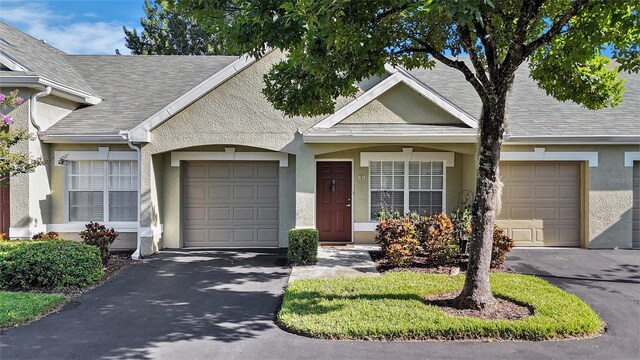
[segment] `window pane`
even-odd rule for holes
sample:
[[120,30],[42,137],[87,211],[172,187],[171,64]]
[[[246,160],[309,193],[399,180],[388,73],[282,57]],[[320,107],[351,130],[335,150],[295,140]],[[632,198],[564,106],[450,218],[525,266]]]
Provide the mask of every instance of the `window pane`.
[[400,189],[400,190],[404,189],[404,176],[394,176],[394,189]]
[[421,175],[431,175],[431,162],[422,162],[421,165]]
[[370,179],[370,188],[374,190],[379,190],[381,187],[381,176],[371,176]]
[[409,179],[409,189],[420,189],[420,177],[418,176],[410,176]]
[[425,176],[421,177],[420,189],[425,190],[427,190],[431,189],[431,178],[428,176]]
[[404,175],[404,162],[394,162],[394,174],[397,175]]
[[409,175],[419,175],[420,173],[420,163],[418,162],[409,162]]
[[392,175],[393,173],[393,162],[382,162],[382,174],[385,175]]
[[443,175],[443,162],[433,162],[432,165],[432,169],[433,175]]
[[370,217],[372,220],[376,220],[376,216],[379,210],[383,208],[388,211],[392,211],[396,210],[400,212],[400,213],[404,213],[404,191],[371,191],[371,212]]
[[113,191],[109,193],[109,221],[137,221],[137,191]]
[[433,176],[432,181],[432,189],[436,189],[440,190],[443,189],[443,176]]
[[380,175],[381,173],[381,162],[377,161],[373,162],[370,162],[370,174],[373,175]]
[[383,176],[382,179],[381,189],[392,189],[393,187],[393,185],[392,180],[393,182],[393,177],[391,176]]
[[443,197],[442,192],[438,191],[412,191],[409,195],[410,207],[409,205],[410,211],[418,213],[421,215],[430,216],[434,214],[442,211],[443,204],[442,203]]
[[73,191],[69,193],[69,221],[104,221],[104,213],[103,200],[104,202],[103,192],[99,191]]

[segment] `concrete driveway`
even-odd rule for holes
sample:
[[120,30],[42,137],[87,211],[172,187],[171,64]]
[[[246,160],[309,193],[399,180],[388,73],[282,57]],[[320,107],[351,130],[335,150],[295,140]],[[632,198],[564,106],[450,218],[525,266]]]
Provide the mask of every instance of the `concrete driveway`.
[[108,283],[78,298],[60,311],[32,324],[6,331],[0,337],[0,359],[38,359],[149,358],[176,359],[367,359],[382,358],[485,359],[490,358],[527,359],[637,359],[640,352],[640,274],[640,251],[592,251],[577,249],[551,250],[516,249],[509,256],[509,265],[519,271],[538,275],[581,297],[593,306],[609,324],[609,333],[596,339],[576,341],[528,342],[368,342],[316,340],[286,333],[273,324],[273,318],[289,273],[283,254],[266,252],[166,251],[131,267]]

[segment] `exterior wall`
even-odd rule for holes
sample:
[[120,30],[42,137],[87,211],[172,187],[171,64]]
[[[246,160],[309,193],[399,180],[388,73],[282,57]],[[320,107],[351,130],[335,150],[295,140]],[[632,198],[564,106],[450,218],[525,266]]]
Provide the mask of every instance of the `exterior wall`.
[[[132,250],[136,248],[137,244],[137,233],[133,232],[121,232],[118,237],[111,246],[110,250]],[[69,240],[78,241],[83,241],[78,232],[62,232],[58,234],[60,234],[61,238]]]
[[420,124],[461,124],[460,120],[451,115],[415,91],[405,84],[399,84],[366,105],[341,122],[341,123],[348,124],[381,123]]
[[580,151],[598,151],[598,167],[583,166],[583,190],[583,224],[584,232],[583,246],[589,248],[630,248],[632,239],[632,198],[633,194],[632,173],[633,167],[624,167],[624,151],[639,151],[640,145],[599,145],[561,146],[557,145],[551,146],[536,145],[522,146],[507,145],[503,147],[503,151],[531,151],[535,148],[545,148],[546,152],[559,151],[575,152]]
[[[441,144],[426,148],[424,145],[387,145],[353,149],[320,154],[316,156],[316,162],[325,159],[336,159],[353,160],[354,181],[352,198],[353,218],[353,223],[370,223],[369,214],[369,167],[360,167],[360,152],[396,152],[401,153],[403,148],[412,147],[414,152],[426,152],[449,151],[455,152],[455,167],[446,167],[445,206],[445,211],[450,212],[458,207],[461,190],[466,190],[464,180],[466,171],[464,157],[473,157],[473,155],[462,153],[473,151],[475,147],[466,145],[456,145]],[[354,243],[373,243],[375,232],[371,231],[354,231]],[[313,180],[315,185],[315,174]],[[470,173],[474,173],[472,168]]]
[[[156,178],[156,183],[153,187],[162,190],[158,192],[158,201],[162,204],[159,218],[164,226],[160,242],[156,244],[149,244],[150,247],[169,248],[175,248],[182,247],[184,243],[182,236],[181,217],[181,198],[181,166],[171,166],[171,153],[154,155],[154,162],[159,164]],[[290,154],[288,167],[279,167],[279,243],[281,247],[286,247],[288,242],[287,231],[295,226],[296,199],[295,194],[291,189],[296,189],[296,157]],[[223,152],[226,146],[222,145],[212,145],[193,148],[181,149],[191,151],[204,151]],[[243,146],[235,146],[236,153],[249,152],[267,152],[267,150],[251,148]]]
[[[10,191],[11,195],[11,202],[10,206],[11,220],[10,237],[23,238],[29,237],[33,234],[42,231],[46,231],[46,224],[50,222],[51,173],[52,169],[50,146],[43,143],[34,137],[34,139],[17,144],[14,148],[15,152],[28,153],[35,158],[43,158],[48,164],[37,167],[33,173],[19,175],[11,179]],[[19,89],[19,95],[24,98],[25,102],[10,113],[16,123],[9,128],[13,129],[25,129],[31,134],[35,135],[38,130],[31,122],[30,115],[32,111],[36,123],[44,130],[70,113],[73,109],[77,108],[78,104],[51,95],[39,99],[35,112],[31,107],[29,99],[36,93],[31,89]],[[14,89],[4,89],[4,88],[0,90],[5,93]]]

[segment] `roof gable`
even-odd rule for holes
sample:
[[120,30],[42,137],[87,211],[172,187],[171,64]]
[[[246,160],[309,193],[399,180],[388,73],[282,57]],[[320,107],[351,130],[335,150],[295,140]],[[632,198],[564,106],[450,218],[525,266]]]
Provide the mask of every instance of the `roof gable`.
[[[376,107],[380,109],[386,109],[396,115],[391,117],[382,115],[379,119],[370,118],[370,123],[406,123],[439,124],[452,123],[463,124],[471,128],[477,128],[477,120],[456,105],[452,103],[424,84],[418,81],[404,70],[387,67],[387,71],[391,72],[391,75],[381,81],[348,104],[315,125],[314,128],[321,129],[330,128],[340,123],[363,123],[358,113],[366,107]],[[404,108],[405,104],[397,103],[400,94],[394,94],[394,92],[403,92],[409,89],[423,97],[422,106],[415,107],[420,110],[414,114],[409,114],[409,109]],[[422,122],[414,115],[425,114],[435,111],[439,116],[434,117],[433,113]],[[410,102],[417,106],[420,101],[413,98]]]

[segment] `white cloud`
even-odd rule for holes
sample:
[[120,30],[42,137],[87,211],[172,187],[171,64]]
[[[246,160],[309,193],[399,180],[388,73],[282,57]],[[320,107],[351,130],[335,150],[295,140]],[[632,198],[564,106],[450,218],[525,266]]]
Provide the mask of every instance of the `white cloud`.
[[[33,37],[44,40],[49,44],[71,54],[115,54],[115,49],[119,49],[121,53],[126,54],[131,53],[124,45],[124,34],[122,30],[123,24],[115,21],[109,22],[102,21],[92,22],[86,19],[77,19],[76,15],[69,13],[61,13],[53,11],[46,3],[38,2],[27,3],[2,0],[0,19],[19,28]],[[128,28],[132,28],[131,24],[125,24]]]

